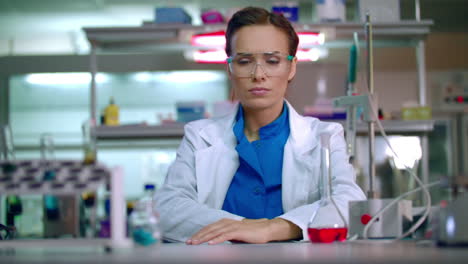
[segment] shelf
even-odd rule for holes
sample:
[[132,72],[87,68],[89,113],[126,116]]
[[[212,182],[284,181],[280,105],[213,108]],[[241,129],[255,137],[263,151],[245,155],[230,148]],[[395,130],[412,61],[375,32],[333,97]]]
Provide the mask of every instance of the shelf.
[[[173,124],[148,126],[150,125],[134,125],[112,126],[100,126],[96,128],[95,132],[98,140],[132,139],[144,139],[173,138],[182,138],[184,134],[184,127],[185,123],[175,123]],[[423,133],[432,131],[434,126],[434,120],[403,121],[399,120],[382,120],[382,124],[386,132],[390,134],[401,133]],[[357,126],[357,132],[360,134],[367,134],[367,124],[359,122]],[[344,125],[345,121],[331,121],[340,123]],[[376,134],[380,133],[378,128],[376,125]]]
[[184,134],[184,127],[185,123],[172,123],[174,124],[158,125],[132,125],[110,126],[100,126],[96,127],[95,132],[96,138],[99,140],[126,139],[154,138],[182,138]]
[[[219,24],[195,26],[184,24],[161,25],[153,24],[144,24],[143,26],[135,27],[89,27],[83,28],[89,41],[97,48],[102,51],[148,51],[174,49],[175,50],[184,50],[194,48],[190,46],[190,38],[193,34],[214,31],[225,30],[226,24]],[[433,20],[412,21],[408,20],[391,23],[377,23],[373,24],[373,33],[376,43],[375,47],[384,46],[398,46],[413,45],[414,40],[423,38],[430,32],[430,28],[433,24]],[[326,42],[324,46],[332,48],[348,47],[352,40],[352,34],[357,31],[363,41],[364,37],[364,23],[346,22],[340,23],[294,24],[296,31],[317,31],[324,32],[326,36]]]
[[[413,120],[409,121],[401,120],[381,120],[382,125],[384,129],[387,134],[401,134],[399,133],[408,134],[417,134],[430,132],[434,129],[434,125],[435,121],[433,120]],[[362,134],[363,135],[368,134],[368,124],[363,122],[358,122],[356,130],[358,134]],[[376,123],[375,128],[376,135],[381,134],[379,128]],[[344,126],[345,126],[345,121],[338,122]]]

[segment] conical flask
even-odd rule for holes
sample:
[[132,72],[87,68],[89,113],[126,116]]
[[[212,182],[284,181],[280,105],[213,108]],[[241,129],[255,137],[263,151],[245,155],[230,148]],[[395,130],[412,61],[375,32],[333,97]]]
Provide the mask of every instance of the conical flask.
[[308,224],[308,232],[309,238],[312,243],[330,243],[336,241],[345,241],[347,236],[347,223],[342,213],[337,206],[332,196],[331,172],[330,159],[330,134],[320,134],[321,148],[321,159],[320,172],[321,190],[320,188],[321,195],[321,199],[318,203],[318,206],[312,214]]

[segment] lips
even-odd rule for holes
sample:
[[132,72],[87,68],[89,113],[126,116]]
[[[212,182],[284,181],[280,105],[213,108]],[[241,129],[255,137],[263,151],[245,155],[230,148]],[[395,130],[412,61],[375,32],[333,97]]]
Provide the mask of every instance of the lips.
[[267,94],[267,93],[271,90],[266,88],[260,87],[256,87],[248,90],[251,94],[259,96]]

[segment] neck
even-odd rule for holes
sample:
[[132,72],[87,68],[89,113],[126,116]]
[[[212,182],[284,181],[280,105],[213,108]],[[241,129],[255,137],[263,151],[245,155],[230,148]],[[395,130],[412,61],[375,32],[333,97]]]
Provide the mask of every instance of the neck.
[[245,121],[244,129],[244,133],[249,141],[250,142],[260,139],[259,134],[259,129],[264,126],[269,124],[278,118],[281,114],[283,107],[283,101],[281,103],[273,107],[262,109],[254,109],[244,108],[244,123]]

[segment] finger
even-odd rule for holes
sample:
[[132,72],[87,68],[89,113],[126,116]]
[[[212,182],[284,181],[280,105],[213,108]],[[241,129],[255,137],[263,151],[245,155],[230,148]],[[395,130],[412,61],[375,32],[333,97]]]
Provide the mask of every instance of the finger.
[[232,232],[227,232],[229,233],[224,233],[208,241],[209,246],[210,245],[214,245],[222,243],[226,241],[233,240],[234,236]]
[[198,244],[204,243],[209,241],[215,238],[223,235],[223,234],[231,232],[236,229],[237,224],[235,223],[230,223],[223,226],[221,226],[217,229],[212,230],[210,233],[207,233],[203,236],[199,238],[196,242]]
[[214,231],[212,230],[216,230],[223,226],[226,223],[219,221],[212,224],[206,226],[193,235],[190,239],[193,241],[195,241],[199,240],[203,237],[212,232]]
[[198,244],[206,242],[210,239],[220,234],[221,231],[226,229],[226,227],[235,223],[238,223],[239,221],[228,219],[223,219],[219,221],[209,225],[205,227],[198,232],[192,236],[191,241],[194,244]]

